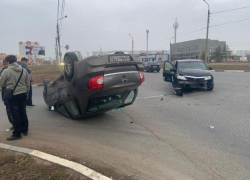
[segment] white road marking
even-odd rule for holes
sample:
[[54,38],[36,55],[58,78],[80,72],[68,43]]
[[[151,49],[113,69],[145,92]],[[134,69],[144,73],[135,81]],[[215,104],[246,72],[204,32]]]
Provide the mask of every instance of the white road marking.
[[26,148],[18,147],[0,143],[0,148],[14,151],[28,154],[39,158],[45,160],[58,164],[76,171],[93,180],[113,180],[87,167],[75,162],[71,161],[55,156],[39,151]]
[[224,72],[244,72],[244,70],[224,70]]
[[157,96],[152,96],[146,97],[136,98],[136,100],[146,99],[159,98],[164,96],[166,95],[159,95]]

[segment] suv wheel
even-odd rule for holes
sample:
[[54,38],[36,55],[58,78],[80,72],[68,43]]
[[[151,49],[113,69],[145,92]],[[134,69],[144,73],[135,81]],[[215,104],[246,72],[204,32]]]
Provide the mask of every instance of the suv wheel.
[[64,65],[65,74],[68,78],[72,78],[74,73],[74,62],[79,60],[78,59],[78,58],[74,52],[69,52],[65,54],[64,59],[65,67]]

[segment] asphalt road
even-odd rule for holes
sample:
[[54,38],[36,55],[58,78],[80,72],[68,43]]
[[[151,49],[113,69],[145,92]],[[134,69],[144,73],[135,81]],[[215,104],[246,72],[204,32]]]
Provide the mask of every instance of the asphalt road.
[[146,73],[146,80],[140,88],[138,98],[134,104],[118,112],[109,112],[103,115],[80,120],[71,120],[63,117],[56,112],[48,111],[42,97],[42,87],[34,88],[34,101],[36,107],[27,109],[30,122],[30,134],[19,141],[8,142],[4,139],[11,134],[4,130],[9,127],[3,104],[0,105],[0,142],[39,150],[79,162],[115,179],[172,180],[194,180],[213,180],[217,179],[236,180],[250,180],[250,174],[250,87],[249,73],[213,73],[215,78],[215,89],[211,92],[204,90],[185,91],[183,98],[173,95],[170,85],[162,81],[162,73]]

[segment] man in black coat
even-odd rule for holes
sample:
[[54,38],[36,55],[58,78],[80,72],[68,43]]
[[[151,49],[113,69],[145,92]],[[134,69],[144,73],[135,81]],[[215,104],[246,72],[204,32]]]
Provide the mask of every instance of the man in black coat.
[[27,102],[26,103],[27,107],[33,107],[35,106],[32,101],[32,82],[33,80],[31,75],[31,71],[27,65],[28,63],[28,59],[24,57],[25,58],[20,59],[22,60],[18,62],[17,63],[23,67],[23,68],[27,70],[29,76],[30,84],[30,90],[28,96]]
[[[6,105],[6,111],[8,118],[9,121],[12,126],[11,128],[6,130],[7,131],[14,130],[13,121],[12,116],[10,112],[10,108],[7,100],[5,100],[4,95],[4,93],[5,87],[2,87],[2,93],[1,91],[2,98],[2,102],[3,100],[5,107]],[[0,72],[0,77],[1,75],[5,69],[7,69],[9,64],[8,62],[4,60],[3,63],[3,68]]]

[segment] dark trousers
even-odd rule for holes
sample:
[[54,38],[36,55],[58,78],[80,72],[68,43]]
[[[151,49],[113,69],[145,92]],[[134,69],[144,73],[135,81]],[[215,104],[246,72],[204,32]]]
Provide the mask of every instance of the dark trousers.
[[21,93],[23,94],[14,95],[12,99],[10,100],[8,100],[9,105],[11,114],[12,116],[14,129],[13,134],[15,136],[21,136],[21,133],[24,132],[28,132],[28,127],[29,123],[28,122],[28,118],[26,112],[26,104],[27,94],[25,93]]
[[32,82],[30,82],[30,90],[28,95],[28,99],[27,100],[26,105],[29,106],[33,105],[32,100]]
[[6,111],[8,118],[9,121],[12,125],[13,127],[13,121],[10,108],[9,104],[7,100],[4,100],[4,103],[6,107]]

